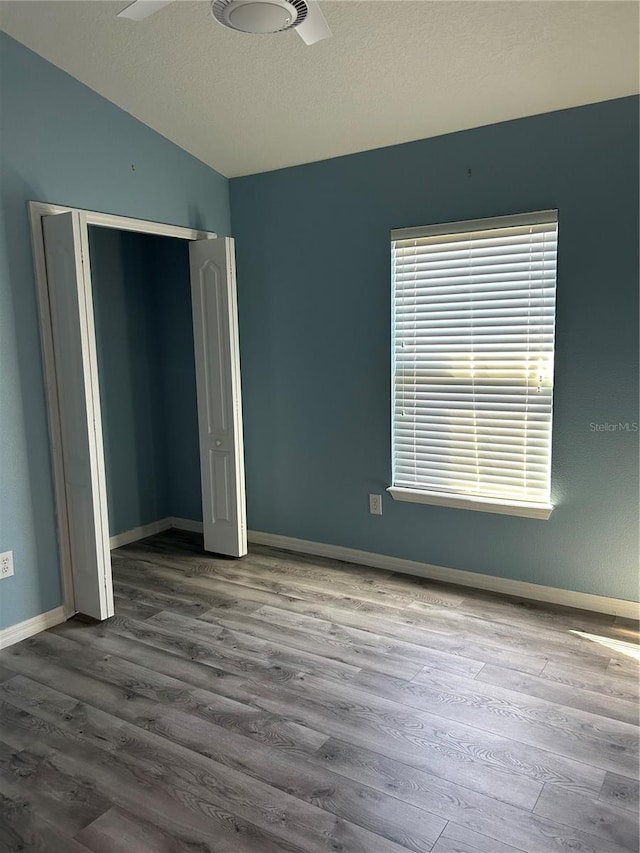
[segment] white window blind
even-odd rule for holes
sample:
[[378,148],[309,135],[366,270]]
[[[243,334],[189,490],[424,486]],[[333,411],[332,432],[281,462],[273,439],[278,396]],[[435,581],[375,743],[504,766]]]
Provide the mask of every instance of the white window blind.
[[393,338],[392,398],[393,496],[408,499],[450,498],[550,510],[550,481],[557,239],[557,210],[392,232]]

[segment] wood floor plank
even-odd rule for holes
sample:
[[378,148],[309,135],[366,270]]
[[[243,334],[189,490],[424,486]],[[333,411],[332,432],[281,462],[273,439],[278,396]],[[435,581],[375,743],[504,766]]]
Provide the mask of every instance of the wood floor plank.
[[626,850],[637,853],[639,838],[637,817],[632,815],[627,811],[599,800],[545,786],[534,809],[535,814],[563,823],[588,833],[616,843]]
[[116,580],[122,579],[127,583],[139,585],[144,589],[158,591],[169,596],[187,597],[194,601],[199,600],[210,604],[210,609],[225,605],[234,610],[238,603],[255,609],[267,605],[282,608],[293,606],[296,602],[305,603],[313,607],[325,604],[336,608],[341,612],[358,612],[375,618],[384,617],[396,623],[416,624],[420,619],[419,614],[404,616],[406,608],[402,609],[389,604],[375,604],[363,601],[353,596],[332,593],[330,583],[323,592],[295,587],[291,584],[268,583],[268,575],[264,575],[258,586],[252,586],[247,579],[239,578],[225,580],[212,575],[204,577],[188,577],[172,568],[145,561],[113,556],[113,570]]
[[[295,554],[294,561],[290,552],[259,545],[252,543],[246,560],[241,561],[267,569],[325,582],[332,582],[336,579],[351,581],[355,578],[377,582],[384,581],[391,577],[392,572],[361,565],[356,565],[333,559],[300,554]],[[228,558],[217,557],[203,550],[203,534],[192,535],[188,538],[183,538],[174,531],[131,543],[115,553],[145,555],[155,559],[159,556],[175,557],[177,553],[181,553],[183,566],[189,565],[196,571],[198,565],[202,565],[202,570],[206,572],[208,567],[217,566],[227,567],[237,565],[236,561]]]
[[62,832],[42,818],[28,799],[15,800],[0,794],[0,850],[4,853],[88,853],[88,848]]
[[[315,633],[293,627],[284,618],[276,623],[268,616],[264,618],[255,614],[247,615],[213,610],[200,617],[201,621],[228,628],[232,637],[236,637],[238,632],[265,640],[293,650],[304,651],[324,658],[352,665],[358,669],[365,666],[375,671],[403,676],[409,679],[416,675],[423,664],[424,652],[420,647],[411,648],[409,644],[370,637],[361,638],[345,629],[336,629],[332,634],[319,632]],[[482,664],[460,662],[454,658],[450,664],[460,670],[474,674],[480,669]],[[173,624],[178,615],[164,611],[154,616],[153,624]],[[184,624],[185,628],[197,629],[196,619]]]
[[[297,677],[300,669],[290,669],[269,661],[247,660],[245,668],[241,669],[233,664],[227,669],[186,656],[177,646],[165,648],[147,641],[147,637],[134,638],[127,633],[121,635],[118,631],[102,625],[89,626],[75,619],[54,628],[50,632],[73,640],[103,653],[113,655],[183,681],[190,685],[208,690],[214,689],[218,694],[234,698],[233,687],[228,695],[224,685],[243,685],[247,675],[275,684],[283,684]],[[155,632],[150,637],[155,639]]]
[[599,797],[603,802],[630,810],[636,817],[640,811],[640,803],[639,790],[640,786],[638,780],[612,773],[607,773]]
[[[385,745],[392,758],[406,756],[409,761],[421,761],[425,769],[450,775],[445,777],[469,785],[471,779],[477,779],[476,783],[501,792],[510,801],[522,804],[538,797],[542,781],[550,781],[579,791],[598,792],[604,779],[604,771],[547,750],[542,750],[536,745],[503,740],[502,732],[492,733],[447,722],[449,736],[445,747],[438,734],[444,722],[441,716],[421,713],[362,692],[350,693],[323,680],[315,681],[308,674],[306,681],[299,676],[286,681],[287,693],[253,682],[236,694],[277,714],[286,714],[286,708],[295,707],[297,718],[313,728],[328,732],[341,732],[342,736],[358,738],[364,746],[379,742],[382,734],[389,729],[395,734]],[[491,761],[483,764],[480,757],[486,753]],[[423,750],[416,750],[415,743],[421,743]],[[624,764],[632,760],[625,757]]]
[[159,613],[162,609],[147,603],[124,596],[114,591],[114,600],[118,611],[118,615],[129,618],[143,621]]
[[[119,747],[112,744],[106,734],[89,729],[88,736],[84,736],[84,706],[72,700],[66,708],[67,724],[64,728],[46,721],[47,709],[25,697],[21,701],[12,695],[11,702],[0,701],[0,712],[3,722],[3,737],[18,748],[28,748],[40,755],[47,756],[57,769],[94,785],[99,792],[117,806],[133,811],[144,820],[192,844],[193,848],[204,853],[270,853],[306,853],[303,848],[290,845],[239,817],[227,809],[215,807],[200,797],[178,797],[175,791],[156,785],[154,780],[158,771],[147,776],[133,763],[124,761],[128,744],[125,736]],[[60,846],[60,853],[71,848]],[[40,717],[25,708],[40,712]],[[49,853],[49,847],[43,846],[44,853]]]
[[[312,681],[312,676],[300,676],[298,685],[291,689],[291,683],[276,689],[262,682],[249,680],[240,688],[234,686],[234,692],[257,706],[276,713],[287,713],[287,709],[295,709],[295,719],[318,730],[332,733],[369,748],[378,749],[387,754],[447,779],[492,793],[510,802],[532,806],[539,793],[542,783],[525,775],[531,768],[530,762],[518,759],[516,748],[499,750],[504,744],[491,736],[453,724],[442,725],[442,720],[434,721],[426,716],[388,703],[381,707],[381,701],[362,693],[356,694],[333,690],[339,686],[330,682]],[[602,780],[599,776],[594,784],[599,790]],[[490,762],[484,761],[487,755],[491,756]]]
[[637,703],[640,696],[640,681],[601,672],[597,672],[574,665],[561,663],[550,659],[546,664],[541,674],[542,678],[574,688],[596,692],[619,699]]
[[412,578],[413,583],[410,587],[406,582],[407,575],[403,577],[376,569],[357,572],[353,571],[354,564],[350,564],[348,569],[341,571],[332,570],[328,573],[310,575],[306,572],[301,572],[301,565],[296,553],[292,567],[292,554],[284,555],[275,566],[265,548],[257,557],[253,545],[246,566],[261,569],[267,566],[272,574],[288,577],[321,582],[325,587],[328,582],[339,591],[354,591],[365,600],[370,600],[369,591],[373,592],[375,600],[381,600],[380,592],[387,598],[391,595],[398,606],[403,607],[412,601],[447,608],[455,608],[465,599],[465,595],[457,589],[423,578]]
[[5,667],[0,666],[0,683],[12,677],[15,673]]
[[610,675],[621,676],[634,681],[637,685],[640,675],[640,664],[637,659],[625,656],[620,656],[616,658],[612,657],[606,671]]
[[28,800],[40,816],[64,835],[71,837],[111,807],[109,801],[99,796],[93,788],[56,771],[49,761],[41,758],[26,750],[17,751],[0,742],[0,792],[6,797],[16,801]]
[[[235,815],[250,822],[262,831],[282,839],[284,843],[316,853],[345,848],[356,853],[403,853],[402,847],[362,828],[211,759],[126,722],[114,723],[114,717],[84,703],[70,711],[68,701],[62,693],[19,677],[8,682],[14,685],[11,702],[19,701],[20,697],[16,695],[18,686],[25,702],[37,708],[37,714],[55,726],[81,731],[83,737],[111,753],[115,751],[126,766],[152,776],[156,789],[183,801],[196,800],[213,808],[230,808]],[[159,774],[153,768],[162,768]]]
[[[572,634],[578,637],[581,643],[588,644],[588,648],[593,652],[611,658],[607,670],[620,674],[625,674],[633,678],[638,678],[640,665],[640,649],[637,642],[630,639],[626,634],[618,629],[593,629],[585,631],[571,631]],[[624,636],[615,636],[624,633]]]
[[[484,663],[476,660],[431,649],[403,638],[391,638],[377,630],[373,632],[277,608],[262,607],[252,615],[253,625],[259,619],[272,626],[272,630],[289,629],[313,637],[313,643],[317,642],[318,637],[350,645],[357,650],[361,666],[376,671],[385,671],[380,668],[380,658],[386,661],[414,661],[423,666],[428,662],[442,670],[464,675],[476,675],[483,667]],[[216,623],[220,621],[220,614],[215,610],[211,610],[199,618]],[[401,667],[395,667],[390,663],[388,673],[400,677]],[[365,658],[364,651],[369,653]]]
[[416,619],[402,614],[407,611],[397,611],[392,618],[390,614],[371,613],[367,608],[348,610],[330,605],[292,599],[279,601],[277,607],[266,606],[260,607],[257,613],[271,613],[277,623],[284,618],[299,626],[305,625],[304,617],[324,623],[322,630],[331,630],[334,625],[355,629],[359,631],[394,638],[422,647],[432,655],[432,665],[436,665],[437,653],[443,653],[440,667],[447,671],[451,669],[449,656],[460,657],[465,662],[470,660],[478,664],[490,663],[516,669],[526,673],[539,674],[548,663],[548,658],[542,655],[536,656],[519,652],[508,646],[486,643],[466,642],[456,633],[430,630],[416,624]]
[[24,849],[134,853],[329,853],[629,853],[638,827],[637,625],[627,620],[545,605],[260,546],[238,561],[204,553],[201,535],[170,531],[112,553],[116,617],[99,624],[72,620],[0,653],[0,792],[11,806],[13,825],[0,827],[15,850]]
[[[286,552],[278,552],[263,546],[252,546],[246,558],[236,562],[214,557],[202,550],[201,534],[197,534],[189,541],[183,540],[181,556],[176,554],[174,531],[127,546],[123,551],[155,556],[155,560],[190,575],[225,577],[238,582],[242,577],[264,580],[265,573],[268,577],[285,576],[293,582],[319,581],[318,592],[325,592],[327,577],[338,591],[350,596],[355,595],[364,601],[371,600],[370,592],[381,600],[397,593],[397,605],[403,608],[409,604],[415,609],[431,615],[433,605],[448,606],[458,609],[462,604],[467,613],[484,614],[491,624],[500,623],[503,628],[516,627],[519,631],[528,630],[534,635],[540,625],[544,625],[547,634],[554,634],[562,641],[567,630],[573,628],[616,636],[619,632],[614,623],[614,617],[499,595],[437,583],[420,577],[394,574],[384,578],[378,570]],[[333,577],[319,568],[324,563],[333,570]],[[312,567],[312,578],[306,577],[309,563]],[[429,595],[433,589],[439,594]]]
[[[587,763],[477,727],[444,718],[436,714],[403,705],[360,688],[359,684],[341,685],[321,681],[312,676],[300,676],[294,695],[299,709],[315,703],[324,713],[338,718],[319,727],[336,733],[339,726],[352,741],[464,785],[519,805],[525,805],[531,796],[538,796],[541,783],[548,782],[580,792],[594,793],[599,791],[605,775],[604,770]],[[390,742],[381,742],[381,734],[386,730],[395,735]],[[262,697],[268,692],[260,686],[260,704],[269,707]],[[439,756],[445,759],[444,768],[438,760]],[[293,692],[290,683],[285,690]]]
[[[260,669],[262,661],[267,660],[272,664],[294,672],[318,673],[338,680],[351,678],[359,671],[357,667],[302,651],[293,651],[286,647],[281,648],[258,638],[222,629],[217,629],[210,623],[201,622],[196,637],[194,631],[179,632],[163,623],[151,620],[139,621],[116,617],[110,621],[108,630],[163,648],[193,660],[198,660],[231,672],[250,674],[253,669]],[[175,619],[188,619],[176,614]]]
[[[638,772],[639,747],[637,726],[522,694],[481,682],[443,674],[436,670],[425,668],[412,682],[398,685],[400,700],[413,707],[428,708],[434,713],[502,735],[612,772],[620,770],[630,776]],[[362,673],[358,681],[373,681],[373,676]],[[384,683],[384,676],[376,676],[377,684]]]
[[517,849],[495,839],[458,825],[450,821],[433,849],[432,853],[518,853]]
[[624,722],[634,726],[638,726],[638,703],[615,698],[574,686],[570,687],[542,678],[487,664],[477,676],[476,680],[548,701],[563,707],[568,707]]
[[[308,751],[311,755],[326,738],[322,736],[308,747],[305,742],[301,747],[295,741],[260,737],[253,743],[237,734],[238,728],[229,724],[228,716],[221,718],[211,713],[209,708],[194,708],[193,701],[181,701],[179,713],[160,701],[153,705],[138,702],[130,689],[121,696],[107,694],[89,678],[75,679],[54,665],[52,671],[42,675],[42,667],[29,667],[37,677],[64,689],[66,694],[98,705],[112,714],[147,729],[267,783],[418,852],[430,849],[444,826],[443,821],[413,807],[402,804],[385,795],[352,783],[321,768],[311,773],[291,758],[292,754]],[[148,694],[148,685],[161,680],[172,681],[156,673],[142,671],[140,666],[129,672],[123,660],[112,665],[124,671],[126,681],[136,688],[136,693]],[[60,637],[52,646],[52,656],[68,665],[67,656],[77,662],[82,656],[81,652],[65,654],[60,645]],[[85,652],[85,665],[88,672],[104,675],[104,666]],[[169,687],[154,699],[170,699]],[[252,737],[257,725],[253,721],[251,731],[239,730]],[[190,717],[185,711],[198,713],[198,718]],[[25,652],[20,655],[20,664],[25,662]],[[284,752],[279,756],[273,745]],[[195,700],[193,693],[188,699]]]
[[[421,760],[424,767],[433,769],[445,764],[450,772],[464,773],[466,766],[474,760],[474,750],[502,771],[499,778],[504,779],[504,773],[509,773],[502,787],[515,802],[533,805],[545,780],[577,790],[597,794],[604,780],[605,772],[522,745],[496,739],[484,740],[475,731],[471,740],[465,727],[459,736],[464,745],[456,749],[453,739],[440,747],[445,752],[441,758],[437,742],[434,747],[433,765],[416,748],[420,742],[420,720],[414,722],[407,739],[393,729],[388,704],[379,705],[375,722],[364,726],[356,720],[353,724],[339,707],[343,697],[337,697],[323,684],[320,692],[324,699],[322,704],[299,701],[302,697],[295,692],[283,694],[281,689],[300,677],[292,675],[282,680],[281,673],[272,673],[267,669],[261,674],[265,687],[260,690],[254,676],[249,686],[242,677],[215,671],[215,688],[225,695],[266,708],[278,715],[293,716],[300,722],[327,732],[335,732],[334,720],[337,715],[339,728],[348,738],[351,731],[367,745],[390,750],[392,756],[399,752],[411,761]],[[143,661],[145,665],[175,676],[195,686],[211,687],[209,668],[198,662],[184,660],[159,649],[140,645],[132,647],[127,640],[116,635],[98,637],[83,624],[66,629],[67,636],[79,635],[81,643],[92,642],[97,649]],[[532,777],[534,785],[525,784],[524,790],[520,790],[518,779],[513,777],[514,771]],[[389,731],[389,744],[385,745],[385,726]],[[406,709],[399,719],[406,721]],[[500,791],[497,786],[489,790]]]
[[[474,638],[500,644],[525,653],[541,656],[559,663],[576,666],[596,672],[605,672],[610,662],[610,655],[607,650],[567,631],[562,631],[556,628],[541,628],[526,623],[518,625],[511,621],[502,622],[490,619],[490,614],[468,613],[458,608],[445,615],[437,612],[429,614],[425,621],[432,628],[459,632],[470,640]],[[410,604],[409,613],[415,609]]]
[[176,584],[175,575],[181,570],[181,589],[188,587],[206,594],[219,591],[228,595],[237,590],[254,600],[264,598],[263,604],[278,606],[278,595],[315,602],[330,603],[342,608],[363,610],[374,615],[409,616],[416,624],[448,634],[466,634],[479,640],[505,645],[517,652],[530,653],[598,671],[605,671],[611,659],[605,649],[582,638],[554,629],[542,633],[533,626],[515,626],[509,622],[501,623],[460,612],[455,608],[444,608],[381,595],[381,591],[350,587],[347,583],[343,594],[334,586],[321,588],[321,584],[298,582],[293,576],[285,582],[274,579],[268,572],[226,567],[222,573],[205,573],[189,576],[179,557],[163,557],[160,564],[138,561],[135,565],[139,572],[144,572],[157,582]]
[[417,853],[430,850],[445,825],[445,821],[425,811],[342,777],[320,766],[311,769],[298,761],[289,752],[275,751],[270,747],[253,742],[247,742],[234,733],[173,710],[168,710],[159,713],[149,729],[164,738],[188,747],[246,775],[260,780],[293,796],[385,838]]
[[[275,548],[255,543],[251,543],[250,551],[252,556],[270,564],[276,563],[281,566],[292,567],[297,571],[301,569],[313,571],[315,577],[321,577],[330,582],[336,574],[348,580],[354,577],[370,578],[378,582],[386,580],[392,576],[392,572],[385,569],[347,562],[341,560]],[[169,537],[169,547],[171,547],[171,537]]]
[[[178,596],[175,591],[169,594],[124,581],[119,572],[114,572],[114,595],[120,600],[138,601],[143,604],[153,607],[158,611],[170,609],[175,612],[196,617],[210,609],[207,603],[201,600],[197,595],[191,598]],[[215,606],[219,607],[222,603],[222,599],[213,599],[217,602]],[[116,607],[117,615],[124,615],[120,608]]]
[[461,611],[471,614],[477,614],[495,621],[520,627],[524,626],[543,627],[549,631],[559,630],[564,633],[568,630],[592,631],[596,632],[601,631],[605,632],[614,628],[614,616],[607,614],[594,612],[514,597],[498,595],[493,593],[474,590],[460,605]]
[[132,722],[156,714],[158,707],[168,703],[207,721],[241,733],[252,739],[280,748],[300,753],[312,753],[327,739],[326,735],[286,719],[274,716],[252,706],[218,694],[208,689],[193,689],[182,681],[124,660],[96,653],[60,636],[49,634],[33,638],[18,651],[12,659],[15,667],[21,674],[51,687],[63,689],[68,696],[89,703]]
[[[276,591],[284,584],[311,592],[325,592],[327,587],[327,579],[305,576],[304,572],[276,565],[267,566],[249,555],[247,559],[233,564],[205,555],[195,559],[176,559],[175,555],[162,555],[154,556],[154,563],[181,571],[187,577],[204,579],[208,576],[235,581],[243,580],[250,585]],[[387,584],[381,578],[363,578],[359,576],[343,577],[335,575],[330,582],[334,594],[354,596],[364,601],[391,605],[402,608],[409,606],[428,609],[433,605],[456,608],[462,596],[452,596],[450,602],[441,592],[430,595],[424,590],[421,597],[416,591],[409,591],[401,584]],[[278,583],[278,587],[270,586]]]
[[312,763],[316,761],[325,762],[335,771],[382,791],[392,792],[398,798],[418,805],[460,826],[527,853],[564,853],[568,850],[590,853],[622,853],[623,849],[617,844],[533,814],[528,810],[497,800],[487,795],[451,783],[370,750],[360,748],[332,738],[320,748],[316,757],[309,759]]
[[265,604],[277,604],[285,590],[278,592],[248,586],[243,583],[209,577],[202,579],[198,577],[189,577],[170,566],[159,565],[145,560],[134,560],[128,557],[118,557],[113,551],[112,558],[112,566],[114,578],[119,581],[181,600],[188,600],[207,604],[209,609],[215,607],[246,607],[249,612]]
[[[312,642],[305,641],[301,649],[302,638],[294,637],[287,643],[287,632],[283,628],[281,640],[272,635],[268,640],[242,629],[227,627],[222,616],[219,625],[163,611],[148,623],[175,632],[179,622],[180,631],[202,643],[208,644],[212,642],[211,633],[214,629],[213,642],[216,649],[222,650],[228,655],[279,660],[283,665],[313,674],[331,675],[339,680],[353,678],[359,671],[361,665],[356,656],[347,655],[347,650],[341,650],[341,656],[334,651],[333,657],[328,655],[332,650],[328,648],[319,648]],[[401,668],[412,673],[417,667],[412,661]],[[351,660],[342,660],[341,657],[350,656]]]
[[82,843],[94,853],[156,853],[193,853],[194,847],[190,841],[181,839],[118,807],[113,807],[76,835],[76,840]]
[[[506,624],[512,624],[522,629],[523,625],[530,623],[535,630],[541,622],[549,630],[558,630],[563,634],[568,627],[609,632],[613,630],[614,617],[610,616],[546,604],[473,590],[472,594],[466,587],[456,587],[415,576],[392,573],[390,577],[382,580],[376,573],[365,582],[363,598],[367,595],[366,590],[367,584],[376,591],[382,591],[387,596],[391,590],[397,593],[402,606],[409,603],[419,609],[423,603],[459,608],[462,604],[466,609],[483,610],[490,614],[489,621],[495,621],[495,615]],[[277,569],[295,577],[300,570],[300,555],[282,553],[289,564]],[[256,563],[254,551],[261,552],[259,559],[264,566],[264,554],[273,553],[273,549],[252,545],[246,563],[249,567]],[[336,574],[332,580],[349,583],[355,570],[363,568],[349,564],[345,574]],[[351,589],[359,590],[361,585],[351,583]],[[305,558],[317,562],[323,558]],[[206,565],[201,571],[207,572]],[[205,561],[208,555],[203,554]]]
[[[224,607],[229,606],[251,612],[252,601],[255,601],[255,607],[268,603],[274,603],[280,593],[273,593],[261,588],[254,588],[244,583],[244,575],[236,571],[230,574],[229,579],[210,572],[202,574],[195,571],[197,564],[188,563],[184,565],[185,558],[175,554],[171,556],[163,554],[162,559],[154,558],[152,553],[142,552],[130,552],[126,549],[119,549],[112,552],[112,566],[116,579],[139,589],[143,577],[148,589],[151,580],[162,589],[163,584],[171,584],[171,598],[179,603],[183,601],[208,601],[207,596],[211,595],[210,607]],[[239,565],[238,561],[221,558],[220,562],[228,568]],[[266,578],[264,571],[257,575]],[[167,609],[166,604],[162,609]]]
[[612,628],[609,635],[625,642],[633,644],[636,648],[640,646],[640,621],[623,617],[616,617]]
[[[476,785],[509,801],[532,806],[539,794],[543,781],[550,779],[582,789],[599,791],[604,779],[604,774],[557,757],[545,755],[519,744],[505,744],[496,737],[453,724],[447,724],[447,740],[443,742],[441,731],[443,721],[374,698],[363,693],[353,695],[338,691],[339,685],[321,681],[319,691],[316,684],[309,682],[310,676],[299,676],[281,685],[253,680],[238,683],[225,680],[217,683],[218,689],[275,715],[291,719],[313,730],[326,733],[338,732],[368,746],[380,744],[382,736],[386,736],[388,742],[383,745],[393,756],[420,763],[422,767],[464,784]],[[32,664],[28,674],[37,677],[37,662]],[[76,679],[73,690],[77,693],[81,688]],[[92,688],[87,686],[83,695],[89,695]],[[492,756],[489,763],[484,761],[485,754]],[[109,699],[103,688],[103,703]],[[526,776],[535,772],[535,779]],[[65,678],[63,672],[55,677]]]
[[[226,579],[211,575],[201,576],[188,576],[177,571],[171,560],[159,565],[147,561],[113,556],[114,578],[130,584],[139,584],[144,588],[165,594],[209,603],[210,608],[225,607],[234,610],[249,612],[265,605],[282,607],[286,602],[303,601],[315,604],[327,603],[344,610],[357,610],[375,616],[383,615],[393,619],[400,617],[404,611],[390,604],[376,604],[363,601],[356,597],[333,593],[329,584],[324,592],[295,586],[293,581],[288,583],[270,580],[266,574],[254,578],[237,576]],[[410,621],[416,622],[415,614]]]
[[266,571],[255,573],[225,571],[225,579],[213,574],[190,576],[184,570],[180,573],[181,581],[175,580],[182,563],[179,555],[172,558],[164,556],[162,565],[140,560],[136,562],[122,558],[113,565],[117,576],[122,564],[124,572],[145,574],[145,582],[157,585],[166,592],[173,590],[181,594],[187,589],[207,595],[214,593],[230,596],[235,592],[263,605],[281,606],[300,600],[315,604],[328,604],[342,610],[355,611],[375,617],[381,616],[396,621],[408,622],[457,639],[462,635],[469,635],[468,649],[477,643],[486,643],[510,650],[517,654],[534,654],[542,667],[552,656],[556,661],[581,666],[587,669],[604,672],[610,660],[600,648],[595,649],[585,640],[580,648],[568,649],[572,639],[559,631],[548,632],[543,635],[533,627],[519,630],[511,624],[500,624],[458,613],[456,608],[440,608],[418,602],[407,607],[397,603],[383,603],[361,598],[357,590],[350,589],[350,595],[337,593],[329,586],[322,590],[297,584],[294,577],[287,583],[273,580]]

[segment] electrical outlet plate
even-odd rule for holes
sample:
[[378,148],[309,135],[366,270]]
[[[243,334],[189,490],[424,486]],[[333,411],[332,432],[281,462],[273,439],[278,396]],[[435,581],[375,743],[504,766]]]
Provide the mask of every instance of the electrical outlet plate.
[[13,551],[8,551],[6,552],[0,553],[0,580],[13,576],[14,572],[13,559]]
[[382,495],[370,494],[369,497],[369,510],[370,514],[378,515],[382,515]]

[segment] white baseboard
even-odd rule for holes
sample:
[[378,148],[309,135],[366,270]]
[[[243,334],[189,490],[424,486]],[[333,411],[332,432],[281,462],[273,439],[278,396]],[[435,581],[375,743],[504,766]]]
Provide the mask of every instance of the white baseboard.
[[166,530],[172,526],[171,522],[172,518],[165,518],[121,533],[114,536],[110,537],[109,543],[112,550]]
[[338,546],[256,531],[249,531],[248,537],[250,542],[281,549],[324,557],[422,577],[433,580],[490,591],[527,599],[635,619],[640,618],[640,603],[580,592],[450,568]]
[[6,648],[12,645],[65,621],[67,617],[63,606],[54,609],[4,629],[0,631],[0,649]]
[[180,530],[191,532],[203,533],[203,524],[201,521],[197,521],[176,517],[172,517],[170,520],[170,527]]
[[[417,576],[429,579],[523,598],[634,619],[640,619],[640,603],[580,592],[450,568],[339,546],[257,531],[248,531],[248,542],[300,553],[305,553]],[[172,528],[193,532],[203,532],[203,522],[176,517],[168,517],[153,523],[127,531],[111,538],[110,545],[112,549]]]
[[[67,614],[65,608],[62,606],[49,611],[0,631],[0,649],[5,648],[63,622],[74,613]],[[196,532],[201,532],[203,527],[202,522],[172,517],[168,517],[124,532],[110,538],[110,548],[114,549],[166,530],[172,528]]]
[[110,537],[110,549],[112,550],[172,528],[193,532],[202,532],[203,528],[202,522],[176,517],[166,517],[166,518],[123,532],[114,536]]

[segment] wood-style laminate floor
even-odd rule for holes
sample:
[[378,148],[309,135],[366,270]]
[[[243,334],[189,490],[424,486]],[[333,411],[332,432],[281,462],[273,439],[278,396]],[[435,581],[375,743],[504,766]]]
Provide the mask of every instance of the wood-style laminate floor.
[[117,616],[102,624],[86,624],[76,619],[0,653],[0,850],[63,853],[205,853],[407,853],[618,853],[638,850],[638,632],[631,623],[578,611],[555,609],[343,563],[254,547],[242,561],[216,559],[202,552],[199,536],[171,531],[113,552]]

